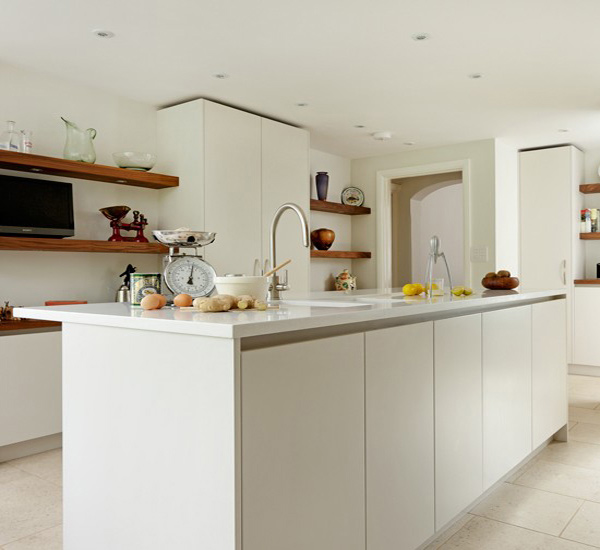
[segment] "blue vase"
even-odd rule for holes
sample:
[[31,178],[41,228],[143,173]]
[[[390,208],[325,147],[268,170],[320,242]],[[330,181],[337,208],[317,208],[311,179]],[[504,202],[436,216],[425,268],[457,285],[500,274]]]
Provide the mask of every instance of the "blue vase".
[[315,179],[316,181],[316,188],[318,200],[325,201],[327,197],[328,189],[329,176],[327,172],[317,172]]

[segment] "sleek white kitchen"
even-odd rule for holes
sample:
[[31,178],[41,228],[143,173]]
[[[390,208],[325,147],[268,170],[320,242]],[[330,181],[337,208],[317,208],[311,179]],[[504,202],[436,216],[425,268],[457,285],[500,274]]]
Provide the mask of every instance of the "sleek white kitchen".
[[595,72],[600,6],[590,0],[515,2],[353,2],[255,3],[66,1],[58,5],[32,0],[4,5],[0,73],[0,550],[573,550],[600,548],[600,352],[596,321],[600,305],[600,78]]

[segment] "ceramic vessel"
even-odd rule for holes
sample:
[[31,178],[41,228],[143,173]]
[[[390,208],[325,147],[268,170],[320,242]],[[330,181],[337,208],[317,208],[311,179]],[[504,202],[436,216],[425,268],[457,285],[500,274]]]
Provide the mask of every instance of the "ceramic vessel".
[[318,200],[323,200],[324,202],[327,198],[328,188],[329,176],[327,172],[317,172],[315,179],[316,183],[316,188]]
[[340,274],[335,277],[335,287],[336,291],[356,290],[356,277],[350,274],[348,269],[344,269]]
[[335,238],[335,233],[332,229],[321,228],[311,231],[311,241],[314,247],[318,250],[328,250],[334,242]]

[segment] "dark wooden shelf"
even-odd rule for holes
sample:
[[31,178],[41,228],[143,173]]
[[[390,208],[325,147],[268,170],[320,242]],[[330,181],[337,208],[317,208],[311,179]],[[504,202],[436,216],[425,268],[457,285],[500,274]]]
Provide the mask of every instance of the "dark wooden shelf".
[[38,320],[11,320],[9,321],[0,321],[0,332],[9,331],[15,331],[30,330],[44,328],[61,327],[61,322]]
[[600,279],[575,279],[573,284],[580,285],[600,285]]
[[580,239],[583,240],[600,240],[600,232],[597,232],[593,233],[580,233]]
[[86,163],[45,156],[0,150],[0,168],[4,169],[89,180],[139,187],[155,189],[173,188],[179,186],[179,178],[174,176],[126,169],[110,166]]
[[362,215],[371,213],[371,209],[367,207],[361,206],[344,205],[344,204],[326,201],[311,199],[310,202],[310,209],[313,211],[317,211],[349,215]]
[[345,251],[329,250],[325,251],[319,250],[311,250],[311,258],[332,258],[355,259],[366,259],[371,258],[371,252],[361,252]]
[[583,184],[579,186],[579,189],[581,193],[587,194],[600,193],[600,183],[595,183],[591,184]]
[[115,242],[90,240],[62,239],[40,238],[10,237],[0,237],[0,250],[27,251],[51,251],[74,252],[119,253],[156,254],[164,254],[168,252],[168,248],[158,243]]

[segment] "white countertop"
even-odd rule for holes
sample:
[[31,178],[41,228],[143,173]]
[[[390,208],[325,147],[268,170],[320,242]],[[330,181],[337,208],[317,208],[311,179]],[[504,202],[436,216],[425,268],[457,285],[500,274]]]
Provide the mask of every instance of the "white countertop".
[[[356,323],[431,314],[454,312],[460,314],[483,307],[495,307],[499,305],[564,295],[566,290],[498,291],[478,291],[471,296],[458,298],[448,295],[430,300],[423,297],[401,297],[398,289],[364,290],[344,293],[336,292],[322,292],[286,297],[278,308],[265,311],[234,311],[218,313],[204,313],[171,307],[147,311],[121,303],[107,303],[63,306],[15,308],[14,315],[18,317],[74,323],[228,338],[238,338]],[[286,304],[284,300],[297,301],[297,304]],[[316,307],[315,302],[325,305]]]

